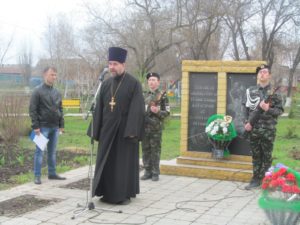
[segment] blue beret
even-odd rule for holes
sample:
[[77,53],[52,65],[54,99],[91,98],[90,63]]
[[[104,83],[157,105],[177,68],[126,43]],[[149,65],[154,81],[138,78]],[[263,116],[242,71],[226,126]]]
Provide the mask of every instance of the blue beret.
[[128,51],[124,49],[119,47],[111,47],[109,48],[108,61],[116,61],[122,63],[124,63],[126,60],[127,52]]

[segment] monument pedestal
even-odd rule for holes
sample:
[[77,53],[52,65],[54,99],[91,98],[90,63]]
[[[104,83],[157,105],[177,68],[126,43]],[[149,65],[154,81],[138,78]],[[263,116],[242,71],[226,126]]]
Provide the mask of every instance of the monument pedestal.
[[217,160],[211,158],[211,153],[205,153],[191,152],[190,154],[186,153],[184,156],[180,156],[174,160],[166,161],[161,161],[160,168],[161,174],[172,175],[186,176],[202,178],[211,179],[227,180],[234,181],[249,182],[252,177],[252,165],[250,156],[244,156],[232,155],[225,159],[221,159]]
[[257,84],[257,80],[256,67],[266,62],[262,61],[206,61],[184,60],[182,64],[181,127],[180,156],[175,160],[161,162],[161,174],[189,176],[194,177],[226,180],[248,182],[252,179],[252,158],[250,155],[250,147],[248,143],[240,137],[235,138],[228,147],[229,151],[231,155],[227,158],[223,159],[213,159],[211,151],[212,147],[205,131],[207,121],[210,116],[216,114],[228,115],[232,117],[235,128],[240,135],[244,132],[244,126],[245,116],[242,109],[244,97],[246,94],[246,89]]

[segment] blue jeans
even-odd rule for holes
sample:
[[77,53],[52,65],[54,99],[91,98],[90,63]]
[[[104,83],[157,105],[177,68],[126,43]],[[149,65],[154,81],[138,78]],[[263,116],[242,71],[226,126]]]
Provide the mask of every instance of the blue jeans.
[[[56,147],[58,139],[59,133],[59,128],[57,127],[53,128],[43,127],[39,129],[43,135],[49,139],[49,141],[45,150],[47,153],[48,174],[48,176],[51,175],[55,175],[56,173]],[[44,151],[43,151],[38,147],[36,145],[36,148],[34,156],[34,173],[35,177],[40,177],[41,175],[41,171]]]

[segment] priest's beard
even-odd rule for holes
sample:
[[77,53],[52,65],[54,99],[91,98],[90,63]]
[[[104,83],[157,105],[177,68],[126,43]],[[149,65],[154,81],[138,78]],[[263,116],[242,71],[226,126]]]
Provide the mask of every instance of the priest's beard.
[[115,72],[111,73],[114,78],[120,77],[126,72],[124,71],[120,72],[122,73]]

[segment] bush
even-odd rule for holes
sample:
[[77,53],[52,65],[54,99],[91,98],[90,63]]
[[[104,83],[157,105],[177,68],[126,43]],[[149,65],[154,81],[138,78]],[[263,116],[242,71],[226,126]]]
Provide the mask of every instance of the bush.
[[28,99],[27,97],[11,95],[6,95],[4,96],[0,96],[0,158],[1,164],[9,164],[14,163],[19,159],[18,144],[20,138],[28,129],[28,117],[25,117],[24,113],[28,111]]

